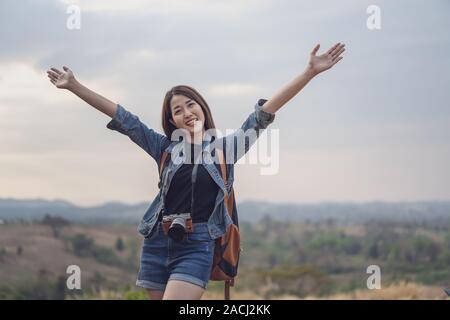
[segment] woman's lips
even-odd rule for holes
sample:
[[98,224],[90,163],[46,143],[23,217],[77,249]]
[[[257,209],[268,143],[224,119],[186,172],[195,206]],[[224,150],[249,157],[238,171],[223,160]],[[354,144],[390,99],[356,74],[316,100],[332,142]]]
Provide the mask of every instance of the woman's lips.
[[194,126],[196,120],[197,122],[197,119],[191,119],[190,121],[186,122],[186,125],[190,126]]

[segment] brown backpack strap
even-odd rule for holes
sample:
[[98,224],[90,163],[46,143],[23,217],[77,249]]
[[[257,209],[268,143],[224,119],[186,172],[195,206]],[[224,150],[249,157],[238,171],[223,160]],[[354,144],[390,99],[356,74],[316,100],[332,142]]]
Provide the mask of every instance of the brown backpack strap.
[[230,300],[230,287],[233,286],[234,286],[234,277],[233,279],[227,280],[225,280],[224,287],[224,299],[226,300]]
[[162,186],[162,174],[166,161],[167,157],[169,153],[166,151],[165,150],[162,154],[160,161],[159,176],[160,180],[159,178],[158,187],[161,188]]
[[166,151],[164,151],[161,157],[160,163],[160,167],[159,174],[161,176],[165,163],[166,159],[168,155],[168,152]]
[[224,295],[224,299],[226,300],[230,300],[230,284],[228,280],[225,280]]
[[227,191],[225,194],[224,201],[228,211],[228,212],[231,218],[232,216],[233,208],[234,202],[233,204],[234,198],[234,191],[232,187],[229,194],[228,192],[227,185],[227,180],[226,163],[225,165],[223,150],[217,150],[221,169],[222,178],[224,182]]
[[[231,188],[230,193],[228,193],[227,184],[227,176],[226,165],[224,159],[223,150],[218,150],[217,149],[219,158],[221,170],[222,178],[225,184],[226,190],[227,188],[224,198],[225,204],[230,217],[232,217],[234,201],[234,191],[233,187]],[[230,286],[234,286],[234,278],[229,280],[225,280],[224,287],[224,299],[226,300],[230,300]]]

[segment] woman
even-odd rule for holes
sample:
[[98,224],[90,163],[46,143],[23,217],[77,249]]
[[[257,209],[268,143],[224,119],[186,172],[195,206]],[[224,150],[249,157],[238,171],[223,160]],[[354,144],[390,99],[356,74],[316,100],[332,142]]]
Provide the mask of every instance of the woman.
[[[216,128],[208,104],[196,90],[188,86],[176,86],[167,92],[163,103],[162,124],[165,134],[159,134],[142,123],[139,118],[121,106],[88,89],[78,82],[69,68],[63,66],[63,71],[53,68],[47,72],[51,82],[58,88],[67,89],[98,110],[113,118],[106,126],[126,135],[148,153],[159,165],[164,152],[170,153],[170,161],[166,164],[160,183],[160,191],[140,222],[138,230],[145,237],[141,255],[141,264],[136,284],[147,289],[151,299],[200,299],[207,285],[211,270],[215,239],[224,234],[232,221],[224,204],[224,195],[232,188],[234,163],[250,148],[251,143],[244,142],[244,150],[241,154],[225,157],[227,177],[227,183],[222,179],[219,166],[205,158],[200,160],[197,156],[209,147],[214,138],[208,140],[208,132]],[[322,55],[317,55],[320,43],[312,50],[309,61],[304,71],[285,86],[269,100],[260,99],[255,106],[255,111],[251,113],[242,126],[237,132],[215,141],[222,141],[227,154],[236,138],[242,137],[250,130],[255,130],[257,139],[260,131],[265,129],[274,119],[275,113],[292,98],[313,78],[320,73],[329,69],[342,59],[341,55],[345,50],[345,44],[337,43]],[[184,214],[183,223],[191,221],[193,228],[192,232],[181,232],[181,237],[176,237],[177,231],[173,218],[182,213]],[[179,142],[180,130],[184,133],[183,143]],[[165,228],[162,220],[169,220]],[[237,214],[235,204],[232,215]],[[215,148],[221,144],[214,143]]]

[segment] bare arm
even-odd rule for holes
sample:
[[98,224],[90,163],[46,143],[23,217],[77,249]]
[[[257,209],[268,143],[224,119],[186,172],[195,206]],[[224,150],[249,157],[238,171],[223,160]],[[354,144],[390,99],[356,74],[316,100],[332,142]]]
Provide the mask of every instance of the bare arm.
[[68,68],[64,66],[63,71],[53,68],[47,71],[48,76],[50,80],[57,88],[66,89],[70,91],[79,97],[93,107],[109,116],[113,118],[116,113],[117,109],[117,104],[102,96],[91,90],[80,83],[76,80],[74,76],[72,71]]
[[270,113],[274,113],[276,112],[304,88],[309,81],[322,72],[329,69],[342,59],[341,54],[345,51],[344,44],[337,43],[324,54],[317,56],[316,54],[321,44],[319,44],[311,51],[309,62],[303,73],[302,73],[296,77],[281,89],[263,105],[262,110]]
[[76,80],[71,70],[64,65],[63,71],[53,68],[47,71],[50,80],[57,88],[66,89],[70,91],[92,106],[96,109],[104,113],[112,118],[106,126],[109,129],[114,130],[126,135],[159,163],[163,150],[170,144],[170,140],[164,135],[160,134],[152,129],[147,127],[138,117],[126,109],[122,105],[117,104],[102,96],[84,86]]

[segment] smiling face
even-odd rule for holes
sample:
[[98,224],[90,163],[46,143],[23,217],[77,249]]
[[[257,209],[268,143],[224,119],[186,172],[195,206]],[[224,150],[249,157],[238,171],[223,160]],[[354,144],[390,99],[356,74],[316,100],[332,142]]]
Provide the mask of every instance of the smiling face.
[[211,111],[206,101],[198,91],[190,86],[186,85],[178,85],[171,88],[165,95],[162,107],[162,126],[165,134],[170,140],[174,139],[174,141],[179,139],[179,132],[175,137],[173,134],[175,130],[180,129],[184,131],[181,135],[189,133],[186,138],[191,141],[192,137],[196,144],[203,140],[205,132],[210,129],[215,129],[215,126]]
[[200,105],[194,100],[183,95],[177,94],[172,97],[170,104],[171,113],[172,117],[168,120],[177,128],[180,129],[184,129],[188,131],[192,135],[196,132],[201,132],[204,130],[205,116],[203,111]]

